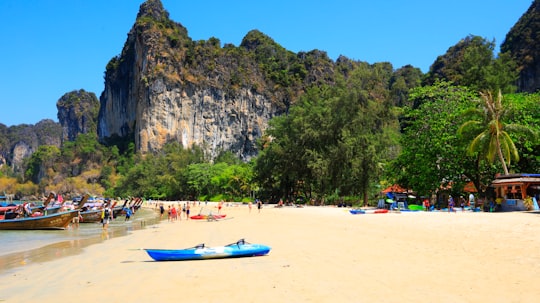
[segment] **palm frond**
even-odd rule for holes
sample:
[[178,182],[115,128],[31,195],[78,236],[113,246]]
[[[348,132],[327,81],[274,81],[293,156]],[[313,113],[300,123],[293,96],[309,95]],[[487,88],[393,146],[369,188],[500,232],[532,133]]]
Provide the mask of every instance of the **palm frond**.
[[486,132],[482,132],[473,139],[470,144],[467,150],[469,155],[473,155],[476,153],[481,153],[484,149],[484,147],[486,143],[486,138],[489,138],[489,134]]
[[499,145],[498,145],[496,136],[490,136],[489,146],[487,150],[486,158],[487,158],[489,162],[494,162],[495,158],[496,158]]
[[500,137],[501,145],[505,148],[502,150],[506,153],[505,154],[507,161],[507,163],[510,164],[510,159],[512,159],[516,161],[516,162],[519,161],[519,154],[517,149],[513,141],[507,132],[502,132],[501,135],[501,139]]

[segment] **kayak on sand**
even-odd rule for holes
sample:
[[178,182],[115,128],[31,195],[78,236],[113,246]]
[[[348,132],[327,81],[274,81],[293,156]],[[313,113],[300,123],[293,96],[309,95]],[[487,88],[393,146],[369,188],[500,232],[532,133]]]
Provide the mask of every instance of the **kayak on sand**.
[[378,214],[387,213],[390,212],[386,209],[385,209],[367,210],[367,211],[359,209],[350,209],[349,211],[350,213],[355,215],[358,214]]
[[268,246],[260,244],[252,244],[247,242],[243,239],[225,246],[211,247],[206,247],[203,243],[191,248],[181,249],[144,249],[153,260],[158,261],[171,261],[196,260],[226,258],[234,258],[243,257],[262,256],[268,254],[271,248]]
[[200,214],[198,215],[194,215],[189,217],[194,220],[198,220],[219,219],[224,219],[226,216],[226,214],[211,214],[207,215]]

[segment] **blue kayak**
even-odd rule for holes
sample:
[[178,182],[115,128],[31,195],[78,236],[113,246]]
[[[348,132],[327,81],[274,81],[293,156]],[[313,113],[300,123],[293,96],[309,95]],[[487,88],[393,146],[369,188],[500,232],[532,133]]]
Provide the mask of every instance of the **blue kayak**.
[[191,248],[173,250],[175,249],[144,249],[153,260],[157,261],[171,261],[194,260],[225,258],[232,258],[258,256],[262,256],[268,254],[271,248],[269,246],[258,244],[252,244],[248,243],[242,239],[234,243],[225,246],[213,247],[206,247],[203,243]]

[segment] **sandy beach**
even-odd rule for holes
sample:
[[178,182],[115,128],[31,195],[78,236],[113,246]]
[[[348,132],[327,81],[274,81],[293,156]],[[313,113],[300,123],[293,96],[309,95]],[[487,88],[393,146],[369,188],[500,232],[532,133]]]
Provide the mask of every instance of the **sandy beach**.
[[[380,214],[350,215],[346,209],[333,207],[277,208],[265,205],[259,214],[255,206],[250,214],[247,206],[227,206],[222,211],[229,219],[217,222],[189,221],[163,222],[122,237],[114,237],[83,249],[79,253],[40,263],[36,262],[7,271],[1,275],[0,301],[11,302],[184,302],[489,302],[538,302],[540,298],[540,213],[521,212],[507,213],[439,213],[411,212]],[[221,246],[242,238],[249,242],[269,245],[273,248],[267,256],[246,258],[173,262],[155,262],[140,248],[187,248],[203,242],[208,246]]]

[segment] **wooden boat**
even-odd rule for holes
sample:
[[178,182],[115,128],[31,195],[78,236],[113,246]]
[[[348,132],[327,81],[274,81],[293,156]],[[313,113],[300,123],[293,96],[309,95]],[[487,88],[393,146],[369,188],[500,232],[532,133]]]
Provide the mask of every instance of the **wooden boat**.
[[73,211],[61,212],[57,213],[43,216],[22,217],[11,219],[6,219],[0,220],[0,230],[39,230],[60,229],[64,229],[67,227],[74,217],[78,216],[79,210],[71,210]]
[[80,223],[96,223],[101,222],[101,215],[102,211],[101,209],[98,209],[94,210],[89,210],[83,211],[80,213],[81,219],[80,218]]
[[19,206],[17,205],[12,205],[8,206],[4,206],[0,207],[0,215],[3,215],[8,212],[12,212],[16,211]]
[[65,201],[63,200],[60,205],[49,205],[52,200],[55,196],[54,193],[51,192],[47,198],[44,202],[42,206],[32,207],[32,211],[35,215],[35,213],[47,215],[57,213],[61,211]]
[[101,222],[101,216],[102,210],[100,209],[88,209],[85,205],[89,197],[89,195],[85,195],[79,203],[78,208],[80,211],[80,223],[96,223]]
[[262,256],[268,254],[271,249],[269,246],[258,244],[251,244],[242,239],[234,243],[225,246],[213,247],[207,247],[203,244],[200,244],[194,247],[190,248],[174,250],[175,249],[145,249],[149,256],[156,261],[172,261],[195,260],[226,258],[234,258],[243,257]]

